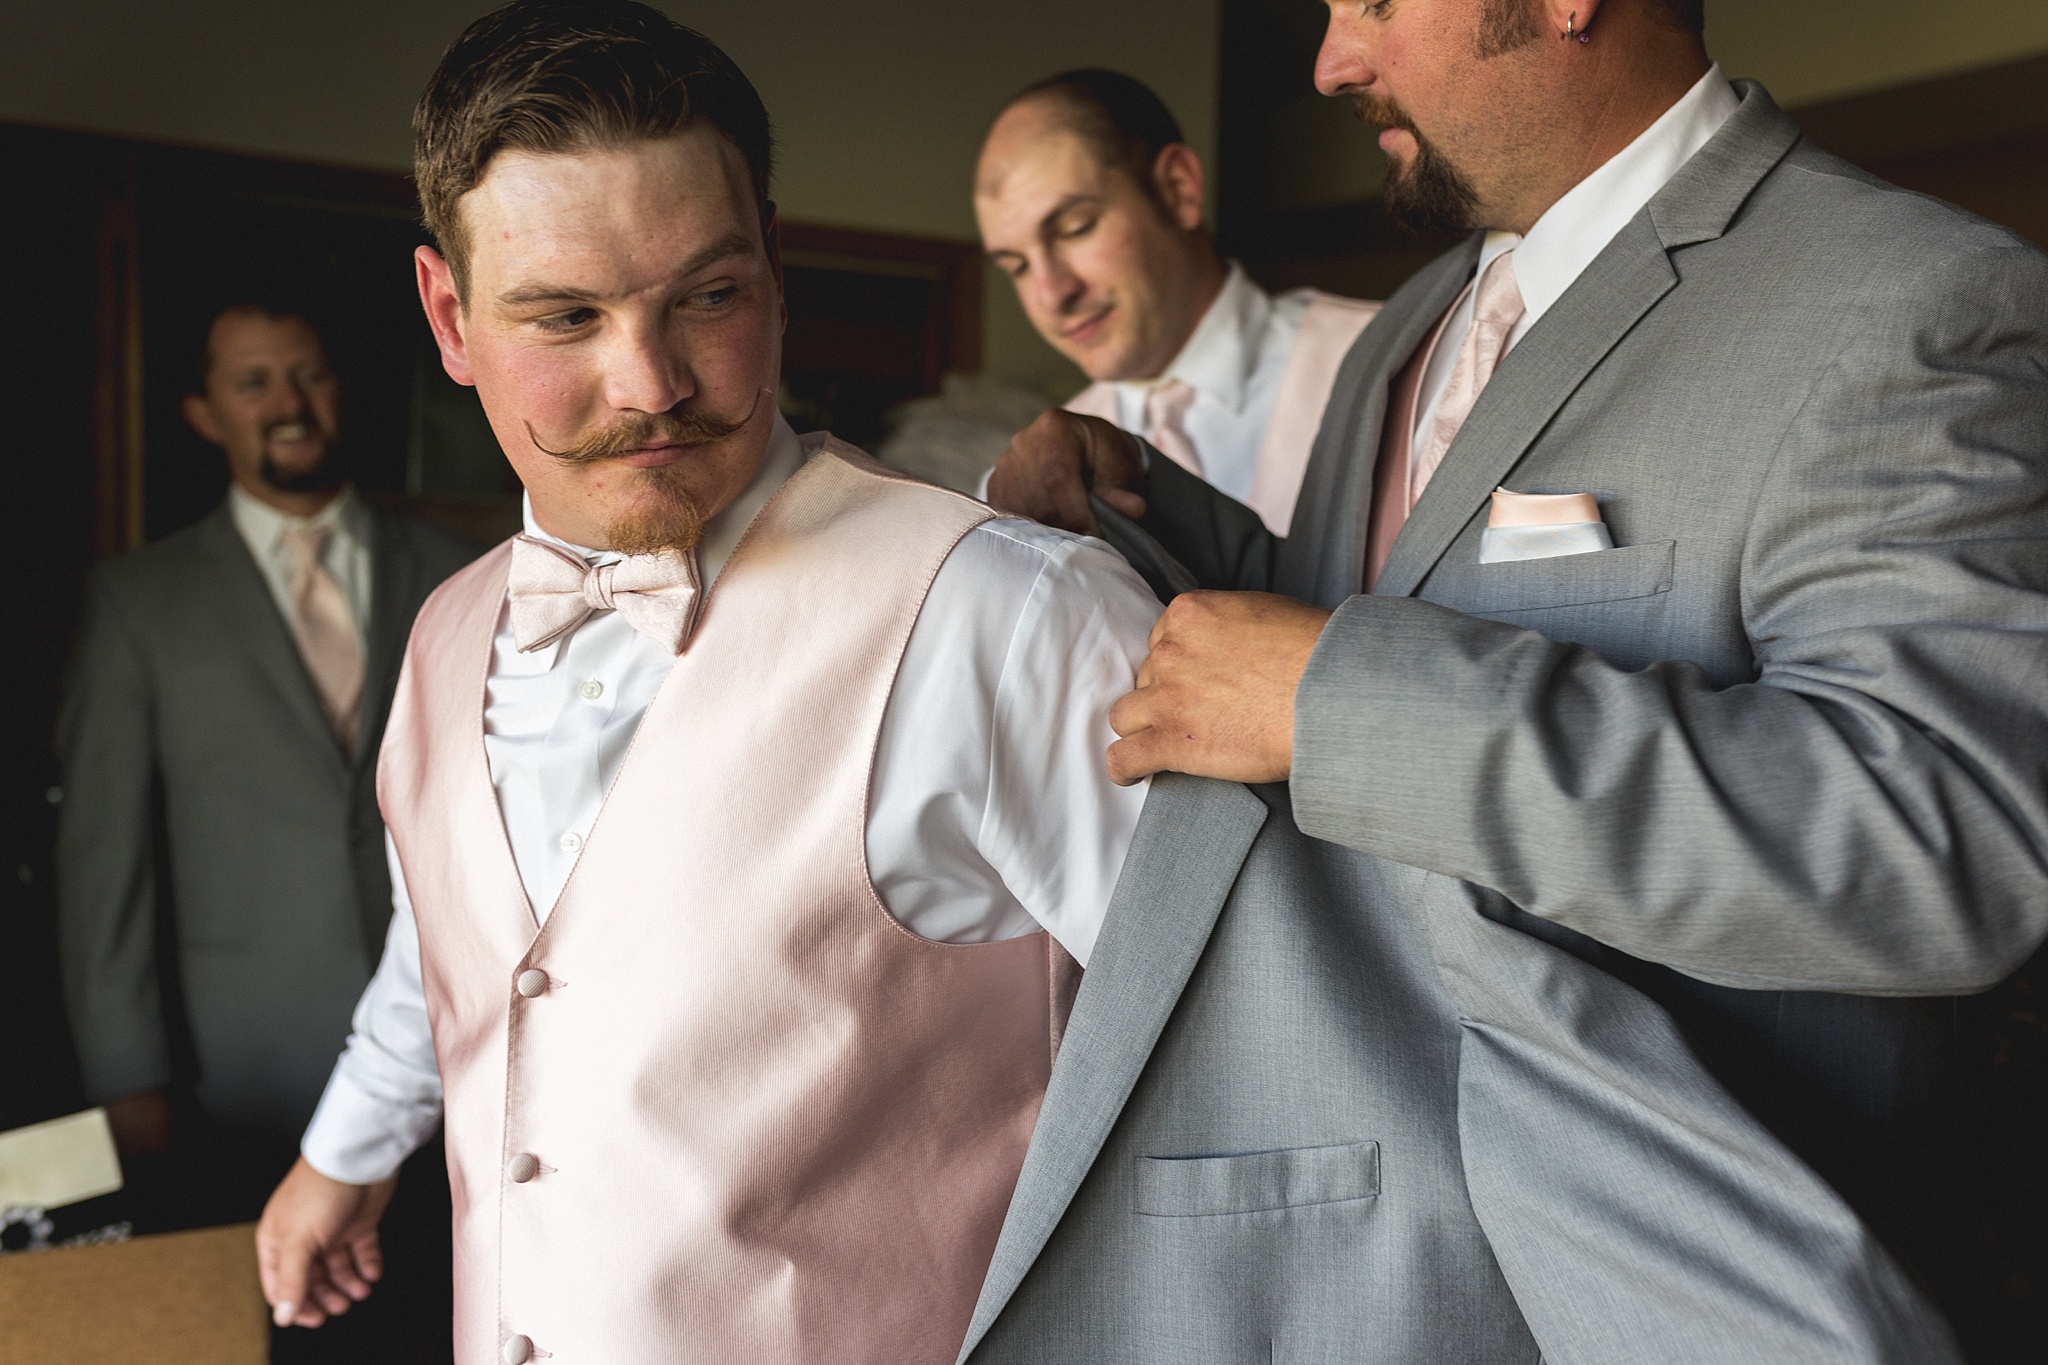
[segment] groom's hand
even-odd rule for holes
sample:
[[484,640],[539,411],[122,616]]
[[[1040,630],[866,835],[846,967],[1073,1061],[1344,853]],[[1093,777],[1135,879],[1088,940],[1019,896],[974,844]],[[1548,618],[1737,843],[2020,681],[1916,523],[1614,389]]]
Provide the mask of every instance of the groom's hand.
[[396,1177],[365,1186],[335,1181],[316,1170],[301,1156],[268,1200],[256,1232],[260,1281],[277,1326],[316,1327],[369,1296],[384,1270],[377,1226],[396,1189]]
[[1295,691],[1330,612],[1285,597],[1262,593],[1201,591],[1181,594],[1166,609],[1150,634],[1151,653],[1139,671],[1137,689],[1120,699],[1111,710],[1111,726],[1121,738],[1107,752],[1110,778],[1125,786],[1163,770],[1247,783],[1287,780],[1291,766]]

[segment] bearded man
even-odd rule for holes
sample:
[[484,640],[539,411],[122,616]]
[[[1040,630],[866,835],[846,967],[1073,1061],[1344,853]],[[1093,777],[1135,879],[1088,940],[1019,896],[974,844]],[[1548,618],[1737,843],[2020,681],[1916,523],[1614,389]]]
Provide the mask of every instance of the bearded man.
[[898,475],[825,436],[798,438],[774,407],[785,314],[770,185],[770,119],[748,79],[707,39],[636,3],[528,0],[479,19],[447,52],[416,111],[418,186],[438,248],[418,252],[419,291],[449,374],[473,386],[526,491],[527,529],[449,582],[420,614],[379,770],[396,908],[383,959],[294,1167],[265,1210],[258,1246],[276,1321],[312,1327],[366,1296],[383,1267],[375,1230],[399,1163],[445,1118],[456,1235],[455,1351],[460,1361],[944,1361],[956,1353],[1034,1121],[1078,961],[1086,960],[1144,798],[1102,771],[1109,701],[1129,686],[1158,602],[1110,550]]
[[[231,483],[223,506],[196,524],[94,571],[56,737],[63,775],[57,858],[60,942],[67,1005],[89,1099],[105,1104],[127,1164],[135,1222],[148,1231],[250,1220],[287,1168],[380,950],[392,907],[373,786],[375,756],[413,615],[433,588],[470,558],[469,549],[425,526],[380,513],[348,483],[341,445],[342,388],[312,322],[275,300],[223,307],[208,326],[199,386],[183,402],[189,424],[224,453]],[[430,1156],[413,1183],[425,1227],[437,1226]]]
[[1015,442],[989,484],[997,504],[1086,530],[1090,492],[1139,523],[1208,590],[1177,599],[1159,625],[1139,689],[1118,704],[1112,768],[1127,781],[1166,771],[1276,785],[1309,873],[1381,880],[1389,907],[1443,928],[1471,919],[1616,974],[1667,1007],[1719,1079],[1847,1198],[1959,1317],[1986,1303],[1982,1234],[1955,1185],[1971,1136],[1958,1121],[1955,1010],[1938,996],[1988,989],[2048,936],[2048,738],[2039,699],[2048,664],[2048,257],[2013,233],[1877,180],[1815,148],[1756,82],[1729,82],[1709,57],[1700,0],[1349,0],[1331,5],[1315,81],[1383,130],[1389,210],[1471,235],[1404,285],[1361,335],[1339,373],[1288,536],[1103,424],[1052,413]]

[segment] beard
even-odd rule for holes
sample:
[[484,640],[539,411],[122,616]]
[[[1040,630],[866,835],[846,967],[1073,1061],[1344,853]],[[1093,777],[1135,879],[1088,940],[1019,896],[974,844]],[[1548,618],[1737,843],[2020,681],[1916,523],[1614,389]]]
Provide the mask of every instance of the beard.
[[1394,102],[1360,94],[1351,97],[1357,119],[1369,126],[1403,129],[1415,137],[1417,154],[1406,166],[1391,165],[1381,193],[1387,212],[1399,222],[1417,233],[1456,233],[1478,227],[1478,194],[1467,178],[1421,133],[1409,116]]
[[[309,418],[293,418],[266,423],[262,433],[264,450],[258,474],[266,486],[283,493],[309,493],[329,491],[340,486],[346,480],[346,473],[334,450],[333,433]],[[310,433],[325,437],[328,443],[317,461],[307,468],[296,470],[284,468],[268,452],[269,441],[275,432],[287,426],[302,426]]]
[[[637,493],[630,508],[620,513],[605,528],[609,547],[625,555],[693,552],[702,536],[707,518],[700,502],[690,490],[691,461],[687,458],[649,469],[618,471],[637,475]],[[587,465],[618,458],[644,446],[670,444],[693,448],[730,438],[752,422],[766,390],[758,390],[749,411],[733,420],[694,410],[674,409],[661,413],[631,412],[584,436],[565,449],[553,451],[539,441],[529,422],[526,432],[538,450],[567,465]]]

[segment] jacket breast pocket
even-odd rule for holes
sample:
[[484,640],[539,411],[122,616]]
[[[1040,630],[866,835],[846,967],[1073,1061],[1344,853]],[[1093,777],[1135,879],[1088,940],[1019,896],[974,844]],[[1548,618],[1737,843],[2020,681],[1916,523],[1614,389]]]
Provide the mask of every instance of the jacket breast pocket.
[[1472,563],[1447,566],[1431,577],[1423,594],[1428,600],[1476,615],[1495,615],[1641,598],[1668,592],[1672,586],[1676,541],[1658,541],[1587,553],[1485,564]]
[[1371,1141],[1337,1145],[1264,1151],[1233,1155],[1176,1157],[1138,1156],[1133,1212],[1154,1217],[1193,1217],[1246,1213],[1369,1199],[1380,1193],[1379,1144]]

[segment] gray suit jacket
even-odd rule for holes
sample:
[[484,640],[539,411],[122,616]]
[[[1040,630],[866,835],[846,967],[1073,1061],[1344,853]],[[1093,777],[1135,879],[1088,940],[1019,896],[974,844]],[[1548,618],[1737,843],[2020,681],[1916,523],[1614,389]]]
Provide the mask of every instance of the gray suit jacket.
[[[1866,998],[1976,991],[2016,968],[2048,933],[2048,386],[2048,257],[2013,235],[1941,203],[1887,186],[1812,147],[1758,86],[1743,84],[1741,107],[1505,358],[1401,533],[1373,596],[1359,596],[1371,479],[1392,380],[1472,273],[1478,241],[1448,253],[1395,294],[1342,366],[1288,538],[1275,541],[1248,511],[1155,459],[1144,526],[1210,586],[1271,589],[1337,609],[1298,692],[1292,811],[1307,834],[1467,882],[1492,915],[1597,961],[1665,1002],[1719,1076],[1931,1272],[1957,1251],[1931,1186],[1951,1124],[1942,1093],[1951,1016],[1940,1002]],[[1564,558],[1482,565],[1476,561],[1492,488],[1596,493],[1618,549]],[[1898,1151],[1921,1153],[1921,1175],[1898,1179]]]
[[473,552],[424,525],[374,515],[372,604],[359,752],[351,763],[334,742],[291,635],[224,506],[194,526],[94,571],[56,735],[65,789],[57,835],[60,941],[68,1008],[89,1096],[102,1100],[186,1079],[213,1118],[298,1132],[310,1117],[381,949],[392,904],[373,783],[377,748],[411,623],[424,597]]
[[1080,993],[962,1357],[984,1365],[1243,1365],[1248,1362],[1408,1365],[1748,1365],[1752,1362],[1945,1362],[1957,1359],[1943,1327],[1845,1205],[1709,1078],[1665,1014],[1646,998],[1575,956],[1492,920],[1484,894],[1465,882],[1308,838],[1292,823],[1285,788],[1248,789],[1169,775],[1157,779]]

